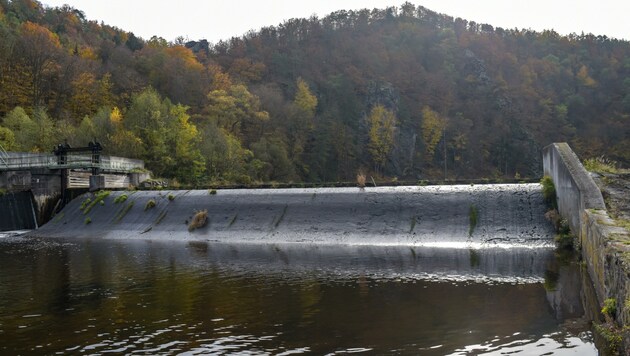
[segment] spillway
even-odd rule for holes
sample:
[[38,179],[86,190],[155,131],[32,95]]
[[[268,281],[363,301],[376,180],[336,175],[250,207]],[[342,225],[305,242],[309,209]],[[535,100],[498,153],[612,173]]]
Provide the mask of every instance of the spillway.
[[[171,240],[195,240],[234,243],[292,243],[445,247],[506,246],[550,246],[553,234],[551,226],[544,218],[545,207],[539,184],[494,184],[488,185],[420,186],[364,188],[257,189],[207,191],[203,190],[113,192],[99,203],[88,209],[87,198],[94,199],[93,195],[87,194],[74,200],[46,225],[35,231],[33,235],[47,237]],[[208,212],[205,226],[190,231],[189,226],[196,213],[204,210]],[[119,196],[127,194],[127,199],[121,202]]]

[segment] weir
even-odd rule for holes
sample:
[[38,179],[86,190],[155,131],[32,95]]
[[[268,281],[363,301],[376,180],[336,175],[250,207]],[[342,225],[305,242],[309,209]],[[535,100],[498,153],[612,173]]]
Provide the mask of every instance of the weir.
[[[499,247],[503,246],[548,247],[552,245],[553,228],[544,218],[545,208],[539,184],[494,184],[489,185],[421,186],[365,188],[258,189],[206,191],[148,191],[112,192],[100,202],[94,204],[95,194],[87,194],[71,202],[52,221],[32,233],[37,236],[52,237],[171,240],[192,240],[247,243],[296,243],[364,245],[407,245],[437,247]],[[195,215],[202,211],[207,211],[206,224],[195,229],[190,227]]]

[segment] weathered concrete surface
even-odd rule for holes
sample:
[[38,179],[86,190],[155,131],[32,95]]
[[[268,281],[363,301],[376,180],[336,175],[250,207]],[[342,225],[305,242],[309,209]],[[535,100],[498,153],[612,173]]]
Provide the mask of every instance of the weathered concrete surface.
[[595,183],[567,143],[555,143],[544,148],[543,153],[543,160],[544,174],[552,177],[556,189],[558,204],[558,210],[563,217],[568,220],[571,228],[576,234],[581,234],[582,218],[582,212],[586,209],[605,209],[605,205],[600,191]]
[[[584,168],[577,157],[566,143],[550,145],[546,147],[543,154],[545,174],[550,175],[553,179],[555,184],[560,214],[570,222],[572,231],[578,234],[583,255],[600,304],[607,299],[612,298],[616,301],[617,309],[615,320],[622,326],[630,325],[630,311],[626,306],[626,301],[630,300],[630,266],[627,259],[630,254],[630,248],[627,244],[630,238],[627,230],[616,226],[614,221],[609,217],[600,191],[588,172]],[[624,343],[622,353],[630,354],[630,334],[627,329],[624,333]]]
[[[230,242],[262,242],[387,245],[463,246],[486,245],[550,245],[553,233],[550,225],[544,218],[545,207],[538,184],[474,185],[410,187],[344,188],[220,190],[214,195],[206,191],[162,191],[112,192],[102,205],[96,203],[86,215],[80,208],[89,195],[76,199],[49,223],[34,233],[41,236],[60,237],[95,237],[129,239],[185,239]],[[189,232],[187,227],[196,211],[208,210],[208,223],[205,227]],[[470,215],[471,205],[477,210],[478,218],[477,224],[470,235]],[[115,204],[114,200],[122,194],[128,194],[126,202]],[[155,200],[155,207],[144,210],[150,200]]]
[[27,229],[33,229],[37,228],[37,224],[32,195],[27,191],[25,192],[8,192],[0,195],[0,231],[20,230]]

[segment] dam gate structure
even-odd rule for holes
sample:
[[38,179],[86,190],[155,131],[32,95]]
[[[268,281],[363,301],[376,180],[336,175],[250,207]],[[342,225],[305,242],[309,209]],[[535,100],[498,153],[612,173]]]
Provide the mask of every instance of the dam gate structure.
[[73,148],[66,144],[59,144],[52,153],[9,152],[0,147],[0,205],[7,213],[0,215],[0,231],[32,229],[42,225],[49,220],[55,210],[65,205],[75,196],[88,190],[92,191],[102,189],[122,189],[137,185],[148,178],[149,174],[144,172],[144,164],[142,160],[111,156],[101,154],[102,146],[95,141],[86,147]]

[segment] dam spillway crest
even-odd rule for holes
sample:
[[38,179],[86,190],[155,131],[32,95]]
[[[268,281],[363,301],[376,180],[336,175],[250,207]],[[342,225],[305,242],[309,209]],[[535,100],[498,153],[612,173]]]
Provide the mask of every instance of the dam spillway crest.
[[[46,225],[33,233],[38,236],[57,237],[82,237],[120,239],[201,240],[234,243],[288,243],[440,246],[450,247],[501,246],[548,246],[552,244],[553,229],[543,216],[546,209],[539,184],[495,184],[487,185],[424,186],[361,188],[263,189],[239,190],[135,191],[87,194],[74,200]],[[203,211],[203,223],[195,222]]]

